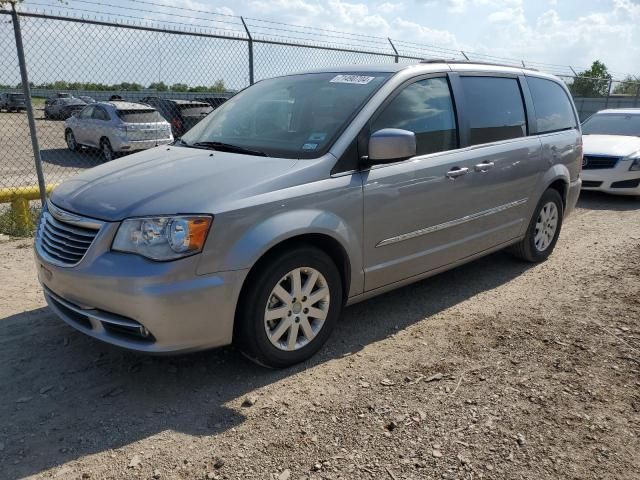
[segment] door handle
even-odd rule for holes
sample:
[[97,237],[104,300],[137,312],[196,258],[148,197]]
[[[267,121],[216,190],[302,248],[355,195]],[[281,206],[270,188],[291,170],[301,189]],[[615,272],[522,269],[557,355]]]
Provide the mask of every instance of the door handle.
[[452,179],[452,180],[467,174],[469,172],[469,168],[463,168],[455,167],[451,169],[451,170],[447,172],[446,176],[450,179]]
[[485,162],[475,165],[475,171],[478,172],[485,172],[494,167],[495,166],[494,162]]

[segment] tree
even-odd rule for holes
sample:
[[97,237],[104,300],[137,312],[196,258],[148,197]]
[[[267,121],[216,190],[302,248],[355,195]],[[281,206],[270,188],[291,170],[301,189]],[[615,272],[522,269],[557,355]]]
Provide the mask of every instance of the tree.
[[606,66],[603,62],[597,60],[592,63],[591,68],[579,73],[571,86],[571,91],[574,96],[581,97],[600,97],[607,96],[611,77]]
[[172,85],[170,89],[175,92],[186,92],[189,90],[189,86],[187,84],[181,83],[176,83]]
[[623,95],[636,95],[640,86],[640,80],[628,74],[622,82],[617,83],[613,91],[614,94]]
[[163,82],[162,81],[158,82],[155,82],[150,84],[148,88],[154,90],[158,92],[164,92],[168,90],[168,86]]

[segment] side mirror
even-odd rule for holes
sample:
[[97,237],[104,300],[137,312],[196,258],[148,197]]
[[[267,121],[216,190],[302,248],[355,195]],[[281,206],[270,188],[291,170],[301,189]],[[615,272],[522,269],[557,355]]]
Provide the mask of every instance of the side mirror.
[[416,142],[415,133],[407,130],[399,129],[387,128],[376,131],[369,137],[368,152],[368,162],[371,164],[380,164],[393,162],[407,159],[416,155]]

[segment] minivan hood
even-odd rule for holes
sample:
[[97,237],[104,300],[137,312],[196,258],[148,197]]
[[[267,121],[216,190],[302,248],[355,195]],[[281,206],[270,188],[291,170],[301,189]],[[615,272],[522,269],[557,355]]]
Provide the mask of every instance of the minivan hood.
[[219,199],[237,199],[274,189],[280,177],[295,165],[297,160],[246,155],[182,147],[158,147],[110,162],[88,170],[64,182],[52,192],[51,201],[60,208],[85,216],[107,221],[118,221],[128,217],[186,213],[215,213],[213,209]]
[[608,135],[583,135],[583,149],[585,155],[603,155],[619,157],[626,157],[640,151],[640,137],[630,136]]

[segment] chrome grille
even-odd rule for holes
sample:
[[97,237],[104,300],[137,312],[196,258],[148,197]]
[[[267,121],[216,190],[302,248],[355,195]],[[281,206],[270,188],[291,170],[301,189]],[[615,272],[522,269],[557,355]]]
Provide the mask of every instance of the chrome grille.
[[41,255],[48,261],[59,266],[74,266],[81,261],[97,235],[103,223],[99,221],[84,218],[61,210],[49,203],[47,209],[42,213],[36,236],[36,247]]

